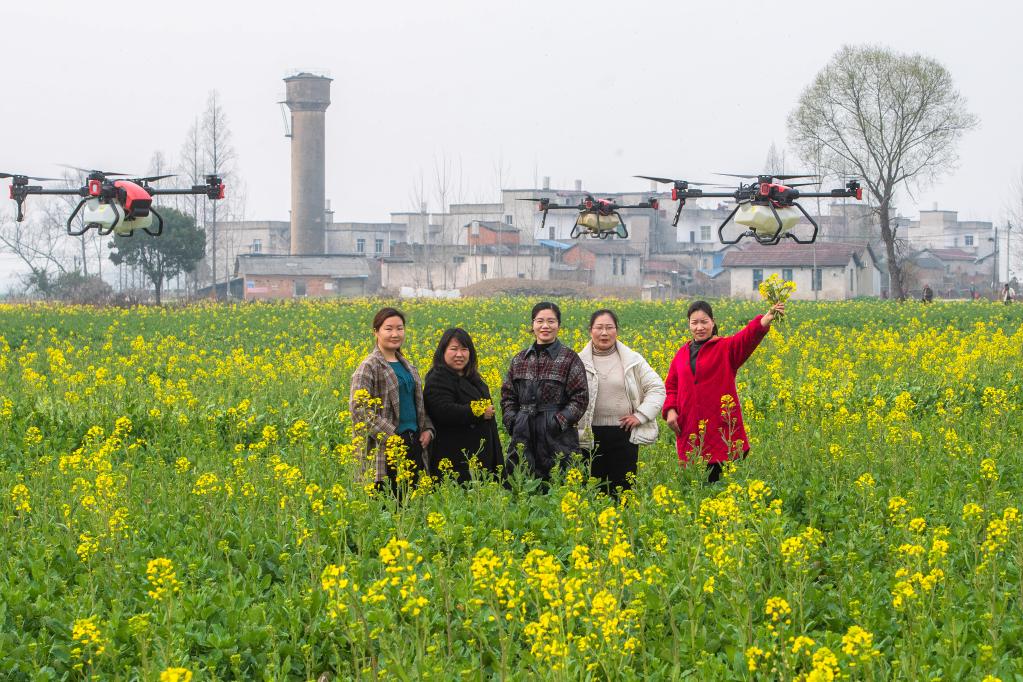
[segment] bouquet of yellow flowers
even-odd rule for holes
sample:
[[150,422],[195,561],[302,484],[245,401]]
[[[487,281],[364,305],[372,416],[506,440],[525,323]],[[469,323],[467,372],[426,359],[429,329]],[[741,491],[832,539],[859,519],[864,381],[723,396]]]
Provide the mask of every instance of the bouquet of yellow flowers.
[[482,417],[488,407],[492,406],[491,399],[482,399],[471,401],[470,406],[472,413],[475,417]]
[[[791,295],[796,289],[796,284],[791,281],[784,281],[778,274],[773,274],[759,284],[759,292],[763,300],[767,301],[772,306],[781,303],[787,302]],[[784,313],[778,313],[777,318],[784,329]]]

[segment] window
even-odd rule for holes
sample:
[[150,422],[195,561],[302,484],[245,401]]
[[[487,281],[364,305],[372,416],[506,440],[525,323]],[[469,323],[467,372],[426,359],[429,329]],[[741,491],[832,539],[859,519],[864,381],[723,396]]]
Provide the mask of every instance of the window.
[[618,261],[617,257],[612,256],[613,274],[614,275],[618,275]]
[[763,269],[756,268],[752,270],[753,284],[753,288],[757,289],[764,279],[763,274]]
[[480,265],[480,272],[481,276],[486,276],[487,274],[488,267],[486,263],[484,263]]
[[396,245],[396,240],[391,239],[389,242],[389,247],[392,252],[393,252],[394,248]]
[[972,235],[967,235],[965,236],[964,237],[964,245],[967,246],[974,246],[974,236]]
[[366,243],[365,239],[359,238],[356,242],[356,249],[357,253],[361,254],[365,253],[365,249]]
[[375,254],[381,254],[383,251],[384,239],[375,239]]
[[812,291],[822,291],[822,278],[823,272],[821,268],[813,268],[812,285]]
[[707,225],[700,227],[700,237],[701,241],[709,241],[711,238],[711,226]]
[[621,275],[626,275],[626,258],[622,256],[621,260],[621,264],[620,268],[621,272]]
[[307,292],[306,283],[304,280],[295,280],[294,284],[295,296],[306,296]]
[[251,253],[261,253],[261,239],[254,239],[251,246]]
[[453,257],[453,262],[456,264],[460,264],[464,262],[465,261],[465,257],[463,256],[457,255]]
[[793,281],[793,272],[792,268],[782,269],[782,279],[786,281]]
[[695,243],[696,239],[696,235],[695,231],[690,231],[690,240],[689,238],[690,243]]
[[505,214],[504,219],[505,224],[512,225],[513,223],[513,216],[511,215],[506,215]]

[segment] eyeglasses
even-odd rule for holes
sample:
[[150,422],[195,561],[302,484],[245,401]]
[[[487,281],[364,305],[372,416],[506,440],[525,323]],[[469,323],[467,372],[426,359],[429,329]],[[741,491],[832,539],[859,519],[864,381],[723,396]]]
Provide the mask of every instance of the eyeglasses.
[[592,330],[598,333],[612,332],[616,330],[616,325],[598,325],[593,327],[592,326]]
[[557,327],[559,323],[556,319],[540,319],[538,318],[533,320],[534,326],[541,327],[547,326],[548,327]]

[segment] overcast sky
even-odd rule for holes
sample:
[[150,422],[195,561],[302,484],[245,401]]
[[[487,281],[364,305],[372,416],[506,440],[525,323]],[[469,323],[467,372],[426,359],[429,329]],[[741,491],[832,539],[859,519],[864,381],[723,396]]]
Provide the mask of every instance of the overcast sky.
[[3,4],[3,47],[7,58],[0,72],[0,170],[42,175],[59,173],[58,163],[143,173],[156,150],[176,160],[190,124],[203,113],[210,90],[218,90],[227,114],[246,196],[246,218],[287,220],[290,200],[290,153],[278,104],[284,92],[283,77],[297,68],[327,73],[334,79],[327,117],[327,194],[338,220],[387,221],[389,212],[410,210],[413,185],[423,175],[432,211],[440,208],[432,192],[434,168],[447,158],[465,201],[496,200],[499,165],[507,187],[528,187],[545,175],[562,188],[579,178],[594,192],[646,189],[647,183],[629,176],[646,174],[705,179],[711,172],[761,171],[770,144],[786,145],[786,119],[802,90],[842,44],[874,43],[934,57],[948,68],[981,125],[961,143],[959,165],[933,186],[901,201],[899,211],[911,217],[936,203],[969,219],[1003,220],[1012,182],[1023,167],[1023,139],[1020,135],[1023,3],[1005,1],[964,5],[960,2],[609,2],[602,0],[510,3],[470,2],[197,2],[102,4],[40,0]]

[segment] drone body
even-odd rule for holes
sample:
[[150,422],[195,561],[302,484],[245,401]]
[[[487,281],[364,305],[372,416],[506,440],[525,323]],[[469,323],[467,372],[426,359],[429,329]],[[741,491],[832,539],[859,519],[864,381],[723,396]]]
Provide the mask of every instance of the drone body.
[[639,203],[630,205],[620,205],[612,198],[597,199],[588,193],[583,195],[578,205],[559,205],[546,198],[536,199],[519,199],[525,201],[537,201],[537,211],[542,212],[541,229],[545,226],[548,210],[576,210],[578,214],[569,237],[574,239],[584,235],[599,239],[605,239],[612,237],[627,239],[629,235],[628,229],[619,212],[621,209],[644,208],[657,209],[659,204],[655,197]]
[[[818,183],[812,182],[787,185],[782,183],[790,179],[818,177],[810,175],[747,175],[721,174],[751,180],[747,183],[740,181],[738,189],[732,192],[709,192],[693,187],[704,183],[647,176],[635,176],[661,183],[672,183],[672,199],[678,201],[678,207],[672,225],[677,225],[683,207],[688,198],[728,198],[736,202],[736,206],[718,228],[719,241],[724,244],[735,244],[749,236],[762,245],[777,245],[784,237],[803,244],[814,243],[820,227],[798,202],[799,198],[854,198],[862,201],[862,189],[857,180],[849,180],[845,187],[823,192],[802,192],[798,187]],[[814,229],[807,240],[791,231],[804,217]],[[749,229],[732,239],[726,238],[724,232],[726,226],[732,221]]]
[[[141,230],[153,236],[162,235],[163,219],[153,207],[153,197],[157,195],[203,195],[212,200],[224,199],[225,187],[218,175],[205,175],[205,184],[177,189],[152,187],[151,183],[173,176],[162,175],[129,179],[111,179],[126,174],[100,171],[87,171],[75,168],[87,174],[86,184],[81,187],[54,188],[28,184],[30,180],[53,181],[57,179],[32,177],[27,175],[0,173],[0,178],[12,178],[9,197],[17,203],[17,221],[24,221],[24,202],[28,195],[53,195],[80,196],[81,200],[69,216],[66,224],[68,236],[80,236],[90,229],[96,229],[100,235],[132,236],[135,230]],[[81,213],[83,227],[76,229],[72,223]]]

